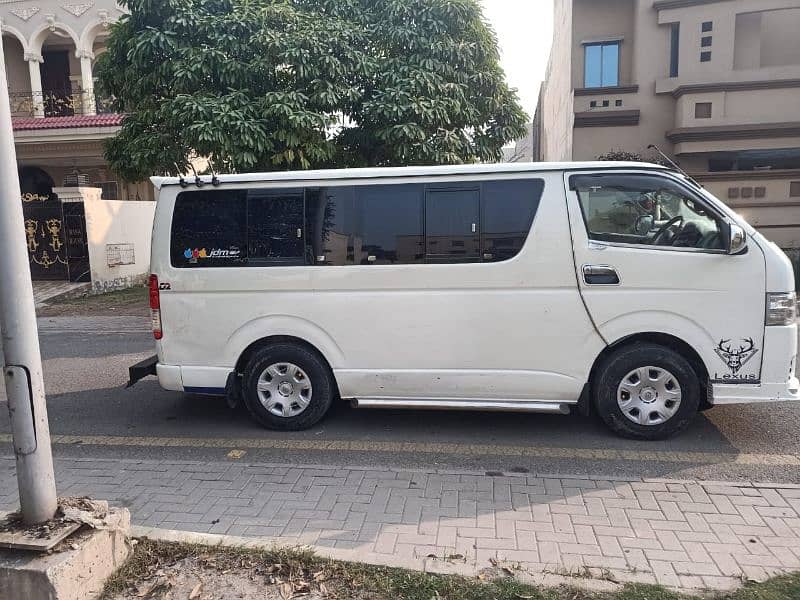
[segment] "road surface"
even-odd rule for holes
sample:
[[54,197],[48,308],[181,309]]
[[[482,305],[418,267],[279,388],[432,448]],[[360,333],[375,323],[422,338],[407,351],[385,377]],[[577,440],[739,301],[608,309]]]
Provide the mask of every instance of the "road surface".
[[[230,411],[222,399],[162,391],[154,379],[144,380],[132,389],[124,389],[128,366],[154,353],[145,317],[46,317],[39,320],[51,428],[56,456],[68,458],[131,458],[221,461],[234,449],[251,462],[333,465],[364,465],[489,471],[658,477],[674,479],[745,480],[761,482],[800,482],[800,404],[719,407],[697,417],[688,431],[669,441],[645,443],[616,438],[594,417],[488,413],[355,410],[345,403],[335,406],[326,419],[308,432],[280,433],[263,430],[252,422],[244,410]],[[7,410],[0,410],[0,455],[11,455]],[[0,389],[0,403],[6,402]]]

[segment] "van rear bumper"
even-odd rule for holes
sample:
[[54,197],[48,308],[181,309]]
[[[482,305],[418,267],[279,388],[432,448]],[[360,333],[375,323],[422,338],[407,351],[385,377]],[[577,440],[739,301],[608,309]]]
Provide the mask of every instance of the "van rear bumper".
[[168,365],[157,363],[156,368],[157,376],[161,387],[166,390],[183,392],[184,390],[180,366]]
[[232,369],[213,367],[198,367],[170,365],[160,363],[156,364],[156,371],[161,387],[166,390],[184,392],[193,394],[212,395],[222,396],[226,395],[226,380]]
[[752,385],[748,384],[713,384],[710,403],[714,405],[774,402],[800,401],[800,381],[797,377],[793,377],[784,383],[765,383]]

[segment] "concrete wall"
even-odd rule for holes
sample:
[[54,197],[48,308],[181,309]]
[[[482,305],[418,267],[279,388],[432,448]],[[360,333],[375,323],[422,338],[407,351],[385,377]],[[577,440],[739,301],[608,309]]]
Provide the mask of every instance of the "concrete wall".
[[545,82],[542,89],[539,110],[541,115],[540,140],[541,159],[547,161],[557,161],[572,160],[572,130],[574,119],[571,66],[572,62],[572,0],[554,0],[554,39]]
[[[99,188],[81,188],[94,191],[84,195],[84,199],[93,291],[99,293],[127,287],[139,283],[143,283],[149,273],[150,253],[152,228],[156,203],[149,202],[104,201],[99,199]],[[108,244],[129,244],[133,246],[135,257],[135,263],[130,265],[108,266]]]
[[617,39],[621,41],[620,50],[620,68],[619,79],[621,86],[631,83],[632,77],[635,37],[634,9],[636,0],[605,0],[601,3],[594,0],[575,0],[573,16],[572,47],[572,85],[576,88],[584,87],[585,63],[584,43],[588,42],[613,40]]
[[[798,120],[800,103],[800,88],[758,90],[726,91],[682,95],[678,101],[676,127],[703,127],[723,125],[752,124],[789,122]],[[712,118],[695,118],[697,103],[712,103]]]
[[[772,173],[760,172],[749,177],[739,174],[738,178],[733,174],[713,174],[709,180],[707,175],[702,183],[714,195],[730,206],[763,234],[783,248],[800,248],[800,240],[795,233],[800,226],[800,203],[792,202],[795,198],[790,198],[790,186],[792,181],[800,181],[800,172]],[[759,187],[763,191],[756,198],[756,191]]]

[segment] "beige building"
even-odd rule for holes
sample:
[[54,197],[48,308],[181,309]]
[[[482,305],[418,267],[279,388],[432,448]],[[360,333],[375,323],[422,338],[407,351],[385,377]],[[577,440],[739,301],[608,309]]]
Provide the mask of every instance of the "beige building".
[[57,187],[80,184],[101,187],[104,200],[152,200],[152,187],[144,183],[134,184],[122,181],[111,171],[103,157],[103,141],[119,132],[122,116],[111,112],[108,101],[96,92],[93,70],[96,59],[104,51],[110,25],[124,13],[114,0],[0,0],[0,23],[14,129],[23,193],[33,193],[46,181]]
[[617,149],[652,157],[647,145],[656,144],[716,195],[734,207],[764,234],[785,249],[800,249],[800,0],[555,0],[555,31],[551,58],[534,125],[540,131],[535,154],[540,160],[589,160]]
[[100,292],[140,283],[147,276],[154,203],[135,200],[153,200],[153,191],[148,182],[132,183],[119,180],[103,157],[103,143],[120,131],[123,115],[112,113],[108,100],[97,93],[93,71],[98,57],[104,51],[110,25],[124,13],[114,0],[0,0],[0,26],[20,179],[27,248],[33,280],[58,281]]

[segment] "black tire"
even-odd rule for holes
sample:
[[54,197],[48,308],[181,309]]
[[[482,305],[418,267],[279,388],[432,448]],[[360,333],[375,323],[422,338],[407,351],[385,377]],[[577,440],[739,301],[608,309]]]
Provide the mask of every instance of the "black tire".
[[[599,368],[593,383],[594,402],[599,415],[610,429],[619,435],[628,438],[644,440],[660,440],[672,436],[685,429],[697,415],[702,393],[702,388],[696,372],[684,357],[670,348],[652,343],[639,343],[621,348],[608,357]],[[618,389],[624,378],[635,369],[648,366],[666,370],[675,378],[680,386],[680,403],[676,412],[662,423],[643,425],[632,421],[623,412],[617,400]]]
[[[294,431],[308,429],[320,421],[328,411],[336,394],[334,380],[328,365],[318,354],[298,344],[286,343],[277,343],[258,350],[248,361],[243,378],[243,397],[245,405],[252,416],[259,424],[271,430]],[[287,417],[277,416],[269,411],[261,401],[257,389],[259,378],[269,367],[279,363],[290,363],[305,371],[312,388],[309,405],[299,414]]]

